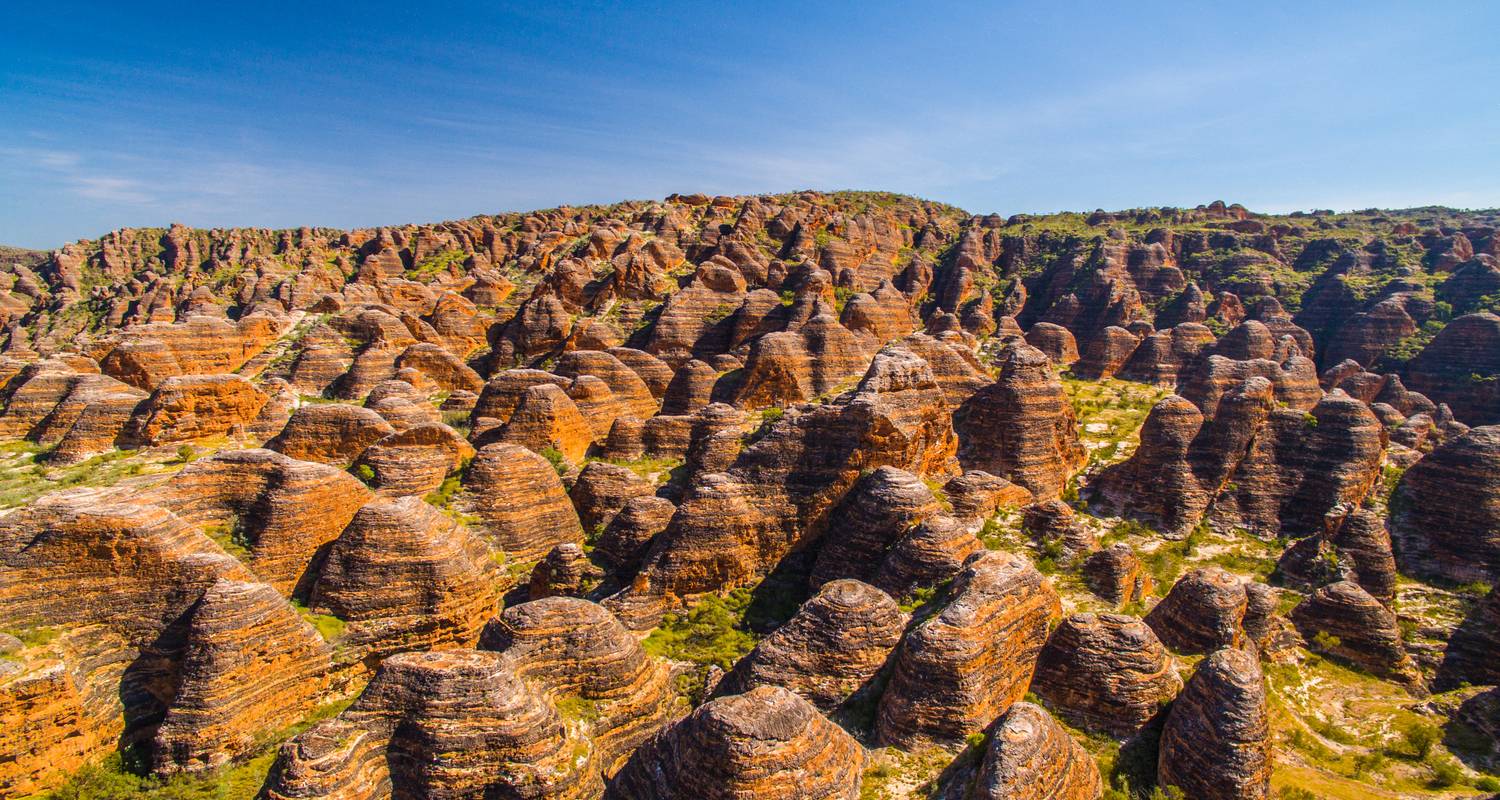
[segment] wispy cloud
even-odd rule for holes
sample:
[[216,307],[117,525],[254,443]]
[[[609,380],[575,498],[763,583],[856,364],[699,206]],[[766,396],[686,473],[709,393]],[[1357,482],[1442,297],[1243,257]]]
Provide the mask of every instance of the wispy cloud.
[[96,175],[74,175],[67,179],[72,186],[72,191],[79,196],[94,200],[119,203],[146,204],[154,202],[154,197],[145,191],[139,182],[126,178]]

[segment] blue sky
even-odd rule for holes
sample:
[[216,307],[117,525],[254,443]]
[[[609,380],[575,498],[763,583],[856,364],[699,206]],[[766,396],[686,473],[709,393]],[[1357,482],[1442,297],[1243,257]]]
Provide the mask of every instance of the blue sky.
[[0,37],[0,243],[46,248],[128,225],[369,226],[695,191],[736,194],[809,188],[865,188],[906,192],[999,214],[1229,201],[1264,210],[1444,204],[1472,207],[1500,206],[1500,3],[901,3],[546,3],[115,3],[17,3],[6,9]]

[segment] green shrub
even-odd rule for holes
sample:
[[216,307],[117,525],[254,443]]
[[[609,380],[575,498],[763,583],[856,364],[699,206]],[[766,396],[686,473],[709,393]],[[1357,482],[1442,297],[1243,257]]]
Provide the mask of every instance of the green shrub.
[[1435,788],[1446,788],[1454,786],[1459,783],[1463,776],[1462,771],[1454,760],[1447,758],[1430,758],[1425,760],[1432,774],[1429,780],[1429,785]]
[[711,594],[703,598],[685,612],[667,614],[659,627],[653,630],[643,643],[647,651],[653,655],[705,665],[714,665],[727,670],[754,646],[755,638],[744,626],[744,616],[752,598],[750,589],[734,589],[726,598]]
[[341,638],[347,627],[347,622],[335,616],[312,612],[301,600],[294,599],[290,601],[300,615],[310,623],[326,641],[333,642]]
[[1338,649],[1342,644],[1340,638],[1325,631],[1317,631],[1313,637],[1313,641],[1318,649],[1326,652]]
[[568,471],[568,464],[566,458],[558,449],[552,447],[548,447],[540,451],[540,455],[544,457],[551,465],[560,477],[566,475]]
[[1434,726],[1418,722],[1413,722],[1404,727],[1401,731],[1401,739],[1406,748],[1407,755],[1416,760],[1426,760],[1439,739],[1438,729]]

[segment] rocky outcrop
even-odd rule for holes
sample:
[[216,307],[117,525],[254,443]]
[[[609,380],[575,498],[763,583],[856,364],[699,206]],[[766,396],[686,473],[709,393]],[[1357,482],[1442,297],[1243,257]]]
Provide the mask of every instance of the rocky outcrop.
[[104,375],[82,373],[71,380],[67,392],[27,436],[39,444],[55,446],[45,457],[46,462],[56,465],[68,465],[81,462],[94,455],[110,451],[116,446],[136,410],[146,398],[146,394]]
[[284,323],[262,314],[248,316],[235,323],[221,317],[191,316],[181,323],[155,323],[127,329],[119,343],[105,355],[100,365],[103,372],[140,389],[153,390],[168,378],[183,375],[204,375],[230,373],[236,371],[275,339]]
[[910,526],[938,512],[939,502],[921,478],[903,470],[888,466],[879,468],[860,478],[831,515],[829,533],[825,536],[810,578],[814,587],[838,578],[873,579],[887,551]]
[[1082,567],[1083,578],[1090,590],[1101,598],[1119,605],[1140,601],[1150,594],[1153,588],[1153,581],[1129,544],[1121,542],[1096,552],[1085,560]]
[[1028,505],[1034,498],[1029,491],[1007,480],[980,470],[971,470],[947,482],[942,490],[951,505],[953,515],[962,519],[988,518],[1001,509]]
[[967,559],[984,548],[984,544],[971,532],[969,524],[944,513],[928,519],[908,529],[888,551],[873,580],[873,584],[895,597],[906,597],[919,588],[935,587],[958,573]]
[[270,585],[221,580],[212,585],[190,613],[185,651],[179,668],[180,674],[170,708],[156,733],[153,755],[157,772],[202,771],[217,768],[233,758],[252,752],[264,736],[273,734],[302,719],[319,702],[328,687],[332,663],[332,648]]
[[1459,582],[1488,581],[1500,575],[1500,426],[1477,427],[1433,450],[1405,472],[1391,500],[1390,531],[1396,559],[1404,573]]
[[457,506],[478,519],[471,527],[497,550],[521,562],[538,559],[560,543],[583,543],[583,534],[578,515],[552,465],[534,452],[518,445],[499,443],[484,446],[469,464],[462,479],[463,494],[456,502]]
[[602,531],[631,498],[654,494],[656,487],[627,467],[602,461],[594,461],[584,467],[569,490],[569,496],[586,531]]
[[640,749],[613,780],[604,797],[614,800],[731,800],[757,796],[771,800],[853,800],[858,797],[865,756],[853,738],[820,714],[813,705],[787,689],[763,685],[744,694],[718,698],[699,707],[692,714]]
[[704,361],[693,359],[685,363],[674,373],[663,397],[660,412],[664,415],[681,415],[690,414],[712,402],[712,393],[719,376],[718,370]]
[[974,394],[955,414],[955,425],[960,441],[959,459],[966,469],[979,469],[1007,479],[1031,491],[1040,500],[1058,496],[1070,474],[1085,462],[1085,453],[1078,440],[1074,414],[1050,361],[1042,352],[1028,345],[1011,345],[999,356],[1000,375],[996,382]]
[[595,546],[595,553],[606,565],[619,572],[632,573],[646,555],[654,538],[666,528],[677,507],[670,500],[648,494],[628,500],[601,533]]
[[1239,578],[1217,567],[1193,569],[1178,579],[1169,592],[1146,616],[1145,621],[1168,646],[1182,653],[1207,653],[1223,647],[1237,647],[1243,640],[1242,622],[1246,612],[1247,600],[1244,588]]
[[890,596],[861,581],[845,579],[828,582],[786,622],[741,659],[719,685],[718,694],[741,694],[756,686],[771,685],[788,688],[826,712],[832,710],[870,684],[900,640],[906,619]]
[[1352,580],[1388,607],[1394,603],[1397,571],[1390,538],[1383,519],[1369,509],[1359,508],[1344,514],[1331,512],[1321,533],[1296,542],[1286,550],[1278,561],[1277,574],[1287,584],[1309,592],[1327,583],[1345,579]]
[[632,370],[646,385],[652,397],[660,401],[665,395],[668,387],[675,376],[673,368],[665,362],[644,351],[626,347],[612,347],[606,351]]
[[426,423],[412,426],[378,440],[361,453],[352,468],[357,472],[369,469],[369,485],[385,496],[425,495],[438,489],[448,474],[458,469],[475,455],[475,450],[457,431],[441,423]]
[[1500,425],[1500,382],[1495,379],[1500,373],[1500,316],[1487,312],[1464,315],[1447,324],[1425,349],[1408,363],[1404,375],[1407,386],[1436,402],[1448,405],[1457,419],[1469,425]]
[[1016,702],[996,722],[988,737],[986,750],[973,786],[965,800],[1097,800],[1102,794],[1102,783],[1098,768],[1085,749],[1075,740],[1041,707],[1028,702]]
[[1473,685],[1500,685],[1500,592],[1492,590],[1473,608],[1449,639],[1433,688],[1437,691],[1447,691],[1466,683]]
[[1052,363],[1063,366],[1068,366],[1079,360],[1080,356],[1073,333],[1063,326],[1045,322],[1038,322],[1027,331],[1025,337],[1026,343],[1044,353]]
[[395,359],[396,370],[414,368],[441,390],[450,391],[465,391],[477,393],[483,390],[484,379],[457,356],[437,344],[419,342],[408,347]]
[[1143,339],[1117,374],[1121,378],[1155,384],[1161,386],[1173,386],[1197,361],[1198,357],[1215,341],[1212,331],[1204,325],[1188,322],[1168,329],[1156,331]]
[[951,600],[940,612],[912,628],[898,649],[890,683],[880,701],[875,731],[879,741],[908,748],[922,742],[954,742],[980,730],[1024,695],[1052,619],[1061,613],[1058,598],[1052,587],[1023,556],[990,550],[972,557],[950,587]]
[[1157,404],[1143,426],[1140,445],[1128,460],[1107,469],[1090,487],[1102,505],[1157,525],[1169,536],[1180,537],[1206,516],[1225,528],[1240,527],[1269,536],[1305,536],[1321,530],[1324,516],[1337,507],[1357,504],[1377,483],[1386,438],[1383,426],[1366,405],[1335,390],[1305,413],[1277,406],[1270,381],[1252,377],[1224,397],[1211,421],[1180,397],[1170,397]]
[[1091,530],[1077,523],[1073,509],[1066,502],[1055,499],[1032,504],[1022,509],[1021,530],[1046,552],[1056,552],[1057,559],[1072,562],[1098,548]]
[[622,413],[647,419],[657,413],[659,404],[648,385],[636,372],[610,353],[601,351],[576,350],[567,352],[560,357],[555,368],[556,374],[573,379],[586,375],[599,378],[609,387],[611,394],[620,402]]
[[138,446],[152,446],[223,435],[244,435],[268,400],[268,396],[244,378],[236,375],[173,376],[163,381],[145,402],[138,407],[122,437],[126,443]]
[[839,324],[833,316],[825,313],[813,317],[797,330],[771,333],[756,339],[749,349],[743,372],[737,376],[737,385],[733,392],[733,404],[742,408],[754,408],[806,401],[832,391],[842,383],[860,376],[868,364],[869,352],[853,333]]
[[[614,773],[633,749],[664,726],[674,714],[676,701],[667,664],[648,656],[638,641],[614,616],[596,603],[576,598],[552,597],[512,606],[486,626],[481,638],[483,648],[503,651],[518,675],[555,702],[577,697],[590,708],[586,719],[574,721],[585,723],[597,773],[607,776]],[[558,704],[566,719],[571,712],[568,702]]]
[[433,647],[472,644],[484,622],[494,614],[502,584],[499,568],[485,544],[447,516],[415,496],[391,500],[377,499],[365,505],[330,547],[308,601],[313,611],[342,619],[349,624],[341,644],[362,657],[372,659],[417,646]]
[[561,387],[546,382],[528,388],[523,392],[515,409],[499,434],[498,441],[524,446],[536,452],[555,451],[574,464],[582,463],[594,441],[595,432],[574,401]]
[[371,493],[352,475],[322,464],[296,460],[270,450],[255,449],[224,452],[191,463],[153,494],[153,501],[175,513],[179,518],[243,547],[245,562],[258,576],[288,597],[309,579],[319,551],[341,533],[360,507],[371,498]]
[[374,443],[394,433],[395,429],[375,411],[363,407],[339,403],[316,403],[303,405],[296,409],[281,432],[265,445],[294,459],[342,466],[351,462]]
[[636,640],[599,606],[581,600],[554,598],[512,607],[485,627],[485,644],[500,651],[455,650],[398,654],[387,658],[360,698],[338,717],[315,726],[282,747],[266,788],[269,798],[463,797],[492,796],[578,800],[601,795],[604,777],[612,773],[624,754],[667,722],[673,709],[666,666],[647,657]]
[[40,794],[65,776],[112,747],[121,727],[119,723],[94,718],[90,711],[83,678],[61,661],[45,660],[35,664],[7,661],[0,668],[0,771],[0,792],[19,797]]
[[1310,647],[1355,664],[1377,675],[1414,684],[1419,682],[1415,667],[1404,648],[1396,615],[1352,581],[1341,581],[1319,588],[1292,610],[1290,617]]
[[953,455],[957,444],[936,383],[924,361],[897,345],[879,354],[856,390],[832,403],[791,410],[737,456],[726,472],[695,477],[667,528],[657,539],[635,585],[609,602],[633,626],[649,623],[673,596],[679,597],[738,584],[765,573],[787,553],[817,540],[827,528],[834,508],[864,471],[891,465],[918,475],[948,475],[954,471]]
[[566,543],[555,546],[532,570],[528,582],[527,596],[531,601],[557,596],[580,597],[596,585],[602,576],[599,569],[593,565],[579,544]]
[[1066,618],[1051,635],[1038,658],[1031,689],[1072,724],[1089,731],[1103,731],[1120,738],[1129,737],[1151,720],[1177,693],[1182,685],[1171,658],[1150,626],[1135,617],[1116,614],[1079,614]]
[[386,659],[359,699],[337,717],[318,724],[281,747],[264,793],[271,800],[314,798],[458,798],[490,795],[535,798],[585,798],[599,787],[574,760],[575,748],[586,747],[581,734],[572,730],[540,694],[526,686],[504,654],[467,650],[398,653]]
[[547,383],[566,388],[572,381],[549,372],[535,369],[510,369],[495,373],[485,384],[471,413],[471,422],[476,432],[507,422],[520,402],[522,395],[531,387]]
[[1279,362],[1268,358],[1240,360],[1227,358],[1216,352],[1199,360],[1197,365],[1179,385],[1178,392],[1201,409],[1206,419],[1211,419],[1216,415],[1221,399],[1251,378],[1263,378],[1270,382],[1275,402],[1293,411],[1303,411],[1312,408],[1322,396],[1315,365],[1310,359],[1296,355]]
[[[81,493],[49,495],[0,519],[0,618],[19,631],[60,626],[58,639],[47,653],[23,656],[19,673],[5,660],[0,676],[0,716],[13,723],[0,738],[0,785],[44,787],[58,778],[58,770],[76,768],[113,748],[126,728],[166,714],[183,655],[184,623],[199,600],[221,579],[250,582],[254,576],[207,538],[164,508]],[[253,702],[224,710],[247,715],[244,724],[249,730],[268,709]],[[296,698],[297,694],[264,675],[255,685]]]
[[1245,651],[1228,648],[1216,651],[1201,661],[1169,712],[1159,745],[1158,784],[1178,787],[1186,796],[1203,800],[1264,800],[1269,797],[1272,760],[1266,688],[1256,656]]
[[1081,377],[1094,380],[1114,377],[1127,362],[1139,344],[1141,337],[1124,328],[1116,326],[1107,326],[1089,340],[1082,357],[1073,367],[1073,372]]

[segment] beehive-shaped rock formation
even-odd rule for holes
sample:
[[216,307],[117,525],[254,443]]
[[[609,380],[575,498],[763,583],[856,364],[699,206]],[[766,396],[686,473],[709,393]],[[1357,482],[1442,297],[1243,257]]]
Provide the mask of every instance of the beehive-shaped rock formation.
[[1060,614],[1059,600],[1049,584],[1023,556],[997,551],[987,551],[973,556],[951,586],[951,600],[939,613],[916,626],[900,644],[889,686],[880,701],[876,732],[880,741],[909,748],[920,742],[953,742],[981,729],[1025,694],[1052,619]]

